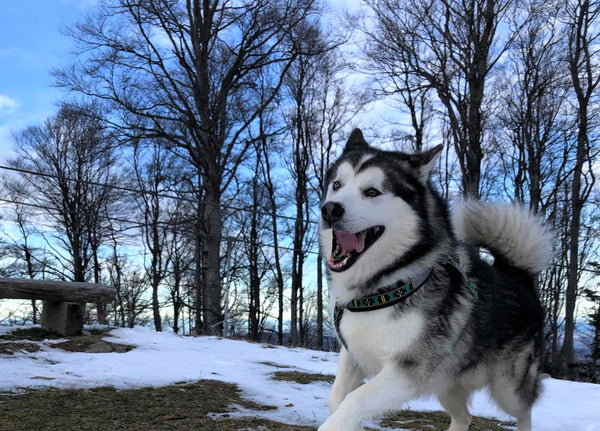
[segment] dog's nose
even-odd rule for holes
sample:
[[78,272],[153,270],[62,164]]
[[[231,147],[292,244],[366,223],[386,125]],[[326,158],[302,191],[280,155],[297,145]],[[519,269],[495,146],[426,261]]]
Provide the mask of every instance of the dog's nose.
[[321,210],[322,214],[322,218],[330,225],[335,222],[341,219],[344,214],[344,207],[340,203],[336,202],[327,202],[322,206]]

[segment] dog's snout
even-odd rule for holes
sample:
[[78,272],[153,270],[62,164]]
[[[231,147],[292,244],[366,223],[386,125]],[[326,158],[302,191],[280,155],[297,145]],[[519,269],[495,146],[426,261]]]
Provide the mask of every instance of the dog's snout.
[[344,207],[340,203],[336,202],[327,202],[322,206],[321,210],[322,214],[322,218],[329,224],[331,224],[341,219],[344,214]]

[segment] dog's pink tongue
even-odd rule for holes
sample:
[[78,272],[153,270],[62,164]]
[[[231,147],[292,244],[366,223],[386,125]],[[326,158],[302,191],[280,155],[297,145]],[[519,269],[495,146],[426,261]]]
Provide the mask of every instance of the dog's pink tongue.
[[336,238],[338,242],[342,247],[344,249],[348,251],[352,251],[354,250],[360,253],[363,251],[365,246],[364,237],[361,233],[355,234],[346,232],[336,231]]

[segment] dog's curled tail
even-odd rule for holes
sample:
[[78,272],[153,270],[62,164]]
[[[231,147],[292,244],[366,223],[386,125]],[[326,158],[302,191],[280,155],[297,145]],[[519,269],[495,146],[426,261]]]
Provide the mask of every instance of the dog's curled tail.
[[496,257],[500,256],[512,266],[522,269],[532,274],[540,273],[546,267],[552,258],[552,238],[550,233],[532,213],[522,206],[516,205],[501,204],[471,200],[467,200],[455,206],[454,219],[455,234],[460,238],[487,249]]

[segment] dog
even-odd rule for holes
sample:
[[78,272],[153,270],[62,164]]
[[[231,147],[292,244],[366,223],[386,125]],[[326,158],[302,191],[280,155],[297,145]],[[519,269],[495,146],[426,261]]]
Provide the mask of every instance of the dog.
[[[551,260],[551,235],[532,214],[521,206],[466,200],[451,213],[448,205],[434,188],[430,176],[442,146],[414,154],[377,149],[369,145],[358,128],[350,135],[341,155],[328,170],[321,203],[320,248],[326,262],[332,312],[341,347],[337,373],[329,399],[330,415],[318,431],[361,431],[361,421],[400,409],[404,401],[424,395],[435,395],[451,417],[450,431],[467,431],[472,420],[467,406],[473,390],[488,386],[492,397],[504,411],[516,418],[519,431],[531,431],[531,409],[540,391],[538,369],[542,345],[544,314],[536,289],[536,276]],[[488,258],[482,257],[482,248],[489,250]]]

